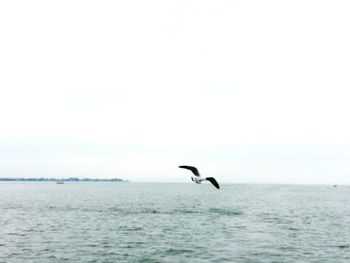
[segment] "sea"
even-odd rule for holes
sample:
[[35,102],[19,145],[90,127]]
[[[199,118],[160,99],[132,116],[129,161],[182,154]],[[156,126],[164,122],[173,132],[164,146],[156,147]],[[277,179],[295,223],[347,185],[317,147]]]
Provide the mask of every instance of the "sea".
[[310,185],[222,184],[220,191],[208,183],[200,185],[190,183],[132,183],[104,182],[67,182],[63,185],[52,182],[0,182],[0,263],[47,262],[222,262],[318,262],[350,262],[350,186]]

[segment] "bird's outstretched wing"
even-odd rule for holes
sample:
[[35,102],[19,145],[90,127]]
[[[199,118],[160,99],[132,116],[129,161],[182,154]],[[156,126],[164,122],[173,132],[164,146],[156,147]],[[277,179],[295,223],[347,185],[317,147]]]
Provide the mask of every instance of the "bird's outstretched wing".
[[194,175],[199,176],[200,176],[200,174],[197,168],[192,166],[189,166],[183,165],[178,167],[181,168],[187,169],[192,171]]
[[211,177],[206,177],[206,180],[210,181],[217,189],[220,189],[220,187],[218,183],[215,178]]

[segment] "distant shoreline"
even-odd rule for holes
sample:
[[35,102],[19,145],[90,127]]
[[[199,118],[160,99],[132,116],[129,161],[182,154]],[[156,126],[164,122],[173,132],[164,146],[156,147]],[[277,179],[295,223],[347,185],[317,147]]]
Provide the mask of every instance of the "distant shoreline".
[[91,178],[82,178],[70,177],[68,178],[0,178],[0,181],[10,181],[29,182],[44,182],[53,181],[72,182],[128,182],[128,180],[126,180],[118,178],[103,179]]

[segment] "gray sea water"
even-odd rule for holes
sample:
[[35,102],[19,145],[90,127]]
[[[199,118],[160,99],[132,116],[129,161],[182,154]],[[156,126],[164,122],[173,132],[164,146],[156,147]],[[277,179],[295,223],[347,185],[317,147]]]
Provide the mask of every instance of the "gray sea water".
[[273,185],[255,185],[223,184],[221,190],[217,190],[209,184],[198,185],[191,183],[183,184],[119,183],[66,183],[62,185],[48,182],[40,183],[10,183],[1,182],[0,187],[0,262],[146,262],[333,262],[350,262],[350,187]]

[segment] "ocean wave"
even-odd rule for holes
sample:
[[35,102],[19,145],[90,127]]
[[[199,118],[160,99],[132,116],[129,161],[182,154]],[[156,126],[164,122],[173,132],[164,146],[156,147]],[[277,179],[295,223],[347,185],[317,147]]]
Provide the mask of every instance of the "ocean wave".
[[242,215],[243,213],[243,212],[238,210],[225,208],[209,208],[209,212],[211,213],[223,215],[232,215],[230,216],[238,215]]

